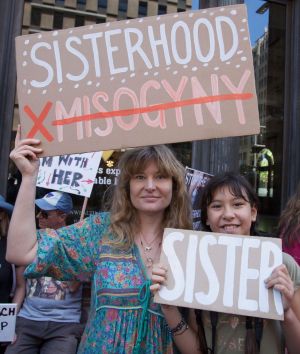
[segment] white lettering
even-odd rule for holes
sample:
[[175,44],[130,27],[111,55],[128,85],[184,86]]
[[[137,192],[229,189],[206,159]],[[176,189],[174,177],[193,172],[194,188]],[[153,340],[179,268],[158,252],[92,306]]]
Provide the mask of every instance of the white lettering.
[[257,311],[258,307],[258,302],[255,300],[247,298],[247,294],[248,290],[247,286],[248,280],[253,280],[258,279],[259,273],[257,269],[250,268],[248,267],[249,259],[249,248],[259,248],[260,244],[260,240],[253,238],[246,238],[243,243],[242,253],[241,258],[240,283],[239,291],[238,306],[239,309],[244,309],[250,311]]
[[166,236],[164,240],[163,246],[163,250],[169,262],[171,271],[173,275],[175,282],[173,289],[168,289],[163,286],[159,292],[160,297],[168,301],[172,301],[177,299],[183,294],[185,285],[184,276],[184,272],[181,266],[181,264],[174,249],[174,243],[179,241],[181,242],[184,238],[184,234],[180,232],[172,232]]
[[40,88],[46,87],[48,85],[52,82],[54,74],[51,65],[43,60],[37,58],[36,55],[37,50],[44,47],[45,48],[49,50],[51,50],[51,46],[49,43],[41,42],[42,43],[37,43],[32,46],[31,53],[31,59],[33,63],[46,69],[48,74],[46,79],[43,81],[31,80],[31,82],[30,82],[33,87]]
[[201,265],[206,274],[208,280],[209,286],[209,290],[206,295],[203,291],[195,293],[195,297],[199,304],[208,305],[213,304],[216,300],[218,296],[220,286],[219,281],[217,275],[210,258],[208,250],[209,246],[213,246],[217,244],[217,240],[215,236],[211,235],[206,235],[201,238],[199,245],[199,256]]
[[83,66],[82,72],[78,75],[74,75],[69,73],[66,74],[66,77],[71,81],[78,81],[82,80],[87,76],[89,69],[89,63],[88,61],[82,53],[76,49],[72,47],[72,42],[79,44],[82,44],[81,40],[77,37],[68,37],[66,41],[66,49],[75,56],[82,62]]

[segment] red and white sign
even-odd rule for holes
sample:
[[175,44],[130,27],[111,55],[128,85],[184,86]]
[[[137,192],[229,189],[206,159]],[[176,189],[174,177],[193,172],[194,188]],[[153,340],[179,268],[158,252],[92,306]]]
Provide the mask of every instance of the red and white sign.
[[44,156],[48,156],[186,141],[231,136],[255,134],[259,133],[259,119],[246,6],[241,4],[210,9],[134,19],[16,37],[16,49],[19,105],[22,138],[28,137],[41,139]]

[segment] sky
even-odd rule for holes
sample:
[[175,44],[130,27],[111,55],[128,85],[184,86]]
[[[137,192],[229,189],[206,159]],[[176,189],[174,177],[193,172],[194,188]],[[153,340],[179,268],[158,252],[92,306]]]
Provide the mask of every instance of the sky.
[[[267,11],[263,14],[258,14],[257,15],[256,10],[263,5],[266,1],[258,0],[246,0],[244,1],[247,6],[248,16],[249,22],[249,26],[251,41],[252,46],[254,46],[257,39],[261,37],[264,33],[264,27],[268,27],[269,11]],[[193,0],[192,3],[192,9],[199,9],[199,3],[201,3],[201,0]]]

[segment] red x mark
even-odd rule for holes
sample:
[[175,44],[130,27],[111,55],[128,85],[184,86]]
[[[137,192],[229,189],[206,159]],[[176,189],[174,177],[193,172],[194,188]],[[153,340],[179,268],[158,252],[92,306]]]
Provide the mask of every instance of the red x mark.
[[32,111],[31,109],[27,104],[24,108],[25,113],[31,118],[34,123],[34,125],[30,131],[27,136],[27,138],[34,138],[38,131],[40,131],[44,136],[47,140],[49,142],[50,142],[54,139],[53,137],[43,124],[43,122],[48,114],[52,106],[52,104],[49,100],[44,107],[41,113],[38,118]]

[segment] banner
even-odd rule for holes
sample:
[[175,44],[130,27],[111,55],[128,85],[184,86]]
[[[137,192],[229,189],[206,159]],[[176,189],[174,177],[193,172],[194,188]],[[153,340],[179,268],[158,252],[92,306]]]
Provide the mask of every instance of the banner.
[[17,304],[0,304],[0,342],[12,342],[14,338],[15,332],[15,328],[17,309]]
[[160,144],[230,136],[259,134],[259,119],[246,6],[241,4],[210,9],[134,19],[21,36],[16,38],[17,85],[22,138],[37,138],[42,140],[43,156],[47,156]]
[[280,291],[273,289],[267,289],[264,281],[271,273],[274,268],[282,263],[281,239],[275,238],[267,238],[263,237],[221,234],[188,230],[165,229],[160,262],[168,267],[166,284],[155,296],[154,300],[159,303],[241,315],[283,320],[283,309]]
[[37,182],[37,186],[50,189],[83,196],[90,197],[101,158],[103,152],[93,152],[91,153],[45,157],[40,159],[40,164]]

